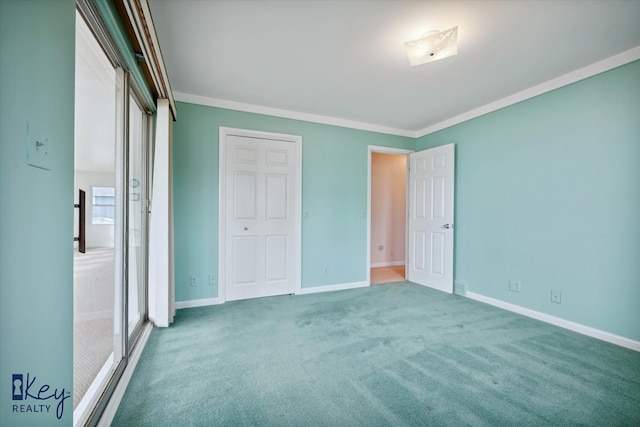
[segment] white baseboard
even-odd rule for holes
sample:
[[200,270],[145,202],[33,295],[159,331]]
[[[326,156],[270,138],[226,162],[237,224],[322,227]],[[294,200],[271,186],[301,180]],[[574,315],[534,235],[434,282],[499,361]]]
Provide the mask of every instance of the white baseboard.
[[467,291],[466,296],[471,299],[488,304],[557,326],[588,336],[640,352],[640,342],[604,331],[573,322],[533,310],[499,300],[488,297],[472,292]]
[[206,299],[202,299],[183,301],[176,302],[175,305],[176,309],[192,308],[197,307],[207,306],[221,304],[218,298],[208,298]]
[[388,267],[395,266],[403,266],[407,263],[403,260],[404,261],[396,261],[377,263],[373,263],[369,266],[372,268]]
[[466,282],[456,280],[455,282],[454,280],[454,293],[461,296],[466,296],[467,294],[467,287]]
[[139,338],[131,354],[127,365],[103,412],[97,425],[99,427],[106,427],[111,426],[112,422],[134,372],[141,355],[153,328],[152,322],[147,322],[142,330]]
[[299,295],[310,294],[314,293],[335,291],[352,289],[366,287],[370,286],[369,281],[364,281],[360,282],[354,282],[341,284],[322,286],[318,286],[306,288],[302,288],[297,294]]
[[[365,287],[369,286],[369,282],[365,281],[360,282],[355,282],[342,284],[322,286],[318,286],[306,288],[302,288],[295,294],[299,295],[334,291],[351,289]],[[175,302],[176,309],[191,308],[221,304],[224,303],[217,298],[210,298],[206,299],[202,299]]]

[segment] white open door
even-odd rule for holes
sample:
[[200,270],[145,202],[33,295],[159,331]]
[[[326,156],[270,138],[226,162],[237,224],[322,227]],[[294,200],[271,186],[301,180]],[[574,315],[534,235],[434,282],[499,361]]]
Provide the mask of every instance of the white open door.
[[453,228],[454,208],[454,168],[455,158],[454,143],[415,153],[410,155],[409,184],[408,252],[407,275],[409,281],[453,294],[453,252],[454,232]]

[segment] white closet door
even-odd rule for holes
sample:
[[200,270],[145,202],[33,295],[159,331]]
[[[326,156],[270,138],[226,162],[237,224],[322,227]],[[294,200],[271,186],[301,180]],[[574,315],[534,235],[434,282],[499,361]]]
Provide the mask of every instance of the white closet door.
[[226,232],[226,301],[294,293],[296,280],[296,255],[297,249],[295,209],[296,144],[292,142],[232,135],[227,135],[225,140],[226,164],[226,215],[227,221]]

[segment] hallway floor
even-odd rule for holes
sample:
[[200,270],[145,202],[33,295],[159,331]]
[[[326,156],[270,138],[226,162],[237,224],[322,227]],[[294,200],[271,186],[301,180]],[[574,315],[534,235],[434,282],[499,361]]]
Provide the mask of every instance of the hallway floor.
[[383,267],[375,268],[371,268],[370,281],[371,284],[377,284],[394,282],[403,281],[405,280],[405,265],[399,266]]

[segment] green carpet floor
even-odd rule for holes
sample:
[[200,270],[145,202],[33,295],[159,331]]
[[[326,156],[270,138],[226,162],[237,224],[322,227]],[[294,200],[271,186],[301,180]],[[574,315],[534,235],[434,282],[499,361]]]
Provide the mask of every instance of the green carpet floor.
[[449,295],[406,282],[345,291],[297,296],[283,296],[227,303],[216,306],[179,310],[173,325],[166,329],[154,329],[114,420],[114,426],[208,426],[215,425],[298,426],[348,426],[461,425],[484,426],[549,425],[640,426],[640,353],[629,350],[455,295]]

